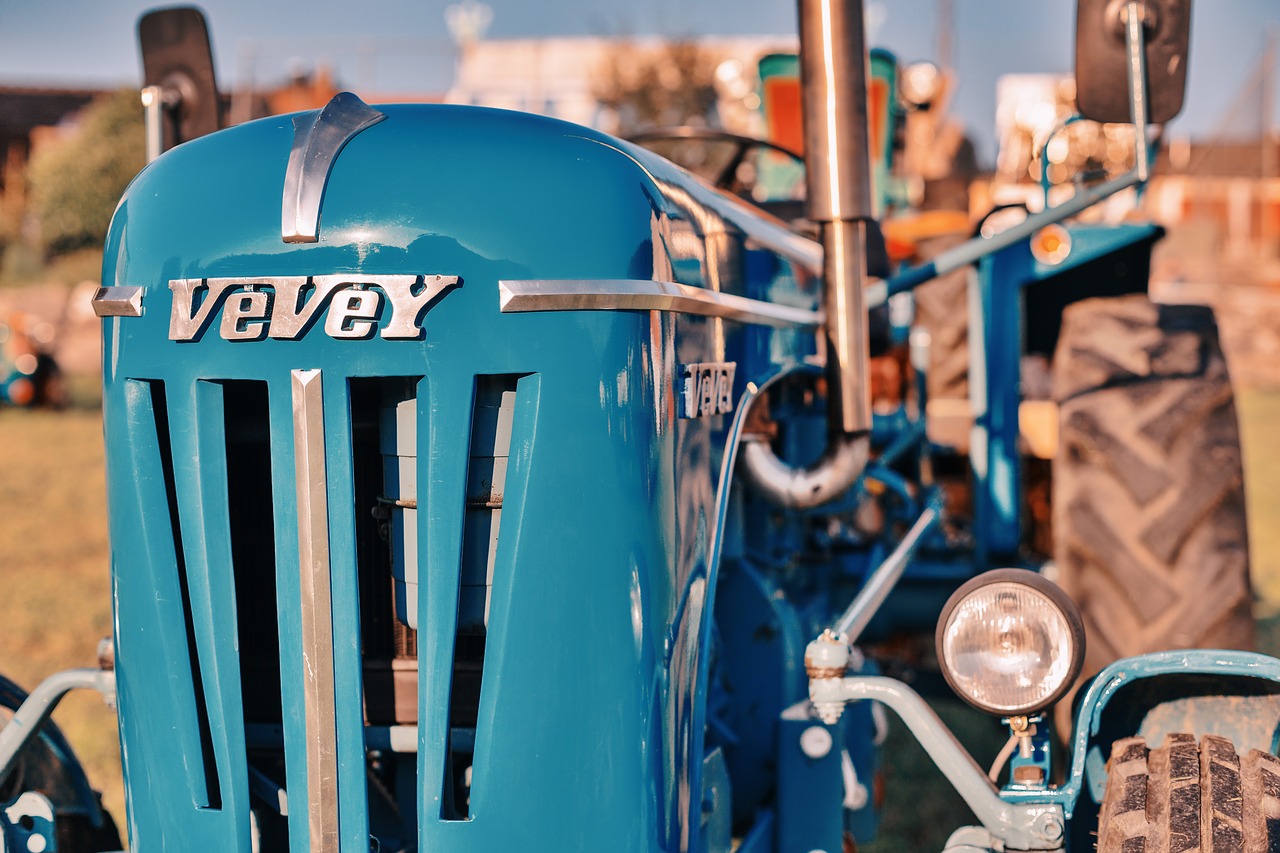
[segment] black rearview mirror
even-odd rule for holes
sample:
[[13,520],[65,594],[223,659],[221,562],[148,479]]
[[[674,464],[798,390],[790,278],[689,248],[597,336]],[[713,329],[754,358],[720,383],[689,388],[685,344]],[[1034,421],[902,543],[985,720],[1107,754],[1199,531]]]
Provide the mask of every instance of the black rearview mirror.
[[195,7],[177,7],[150,11],[139,20],[138,33],[143,62],[144,86],[159,87],[162,93],[164,113],[162,150],[220,129],[220,99],[216,83],[208,30],[203,13]]
[[[1132,122],[1126,33],[1130,0],[1079,0],[1077,11],[1076,62],[1077,103],[1079,112],[1087,118],[1102,122]],[[1144,51],[1147,76],[1148,122],[1165,123],[1181,111],[1185,88],[1191,0],[1140,0],[1136,3],[1144,23]]]

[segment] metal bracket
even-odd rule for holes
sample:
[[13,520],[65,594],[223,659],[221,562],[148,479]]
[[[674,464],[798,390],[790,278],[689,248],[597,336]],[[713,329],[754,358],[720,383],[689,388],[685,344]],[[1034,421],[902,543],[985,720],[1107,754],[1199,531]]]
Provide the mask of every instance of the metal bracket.
[[100,317],[140,317],[143,313],[142,303],[143,288],[139,286],[109,286],[98,288],[91,299],[95,314]]
[[0,731],[0,786],[2,786],[14,767],[18,754],[23,746],[39,731],[63,697],[71,690],[81,688],[98,690],[111,702],[115,699],[115,672],[95,669],[74,669],[60,672],[48,677],[35,688]]
[[827,703],[873,700],[881,703],[897,713],[938,768],[988,831],[1002,841],[1007,850],[1060,850],[1064,844],[1065,818],[1063,806],[1053,802],[1009,802],[999,796],[994,786],[951,732],[919,695],[900,681],[884,677],[853,676],[842,678],[815,678],[810,680],[810,699],[817,708]]

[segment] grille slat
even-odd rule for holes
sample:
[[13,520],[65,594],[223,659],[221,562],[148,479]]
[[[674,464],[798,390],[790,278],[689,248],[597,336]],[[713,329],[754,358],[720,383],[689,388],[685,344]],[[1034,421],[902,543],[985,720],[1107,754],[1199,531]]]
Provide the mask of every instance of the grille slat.
[[[134,572],[117,576],[117,615],[121,629],[116,639],[127,661],[132,643],[158,645],[158,654],[173,676],[163,683],[172,738],[163,746],[185,757],[182,763],[194,805],[208,810],[219,788],[212,752],[192,626],[174,479],[164,382],[125,379],[126,421],[133,426],[124,437],[129,469],[136,473],[131,483],[137,497],[118,506],[112,525],[130,531],[126,546],[116,548],[115,559],[128,561]],[[159,621],[157,636],[133,636],[131,625],[144,624],[148,618]],[[160,760],[163,756],[138,754],[136,761]],[[143,512],[143,508],[166,507],[167,513]],[[120,677],[128,679],[127,665]],[[127,765],[132,757],[126,753],[123,757]],[[148,611],[134,616],[133,609]]]
[[339,801],[340,849],[359,850],[369,848],[370,827],[368,781],[364,725],[359,568],[360,545],[355,521],[356,499],[352,438],[352,380],[338,371],[326,371],[323,389],[324,435],[331,571],[331,613],[333,636],[333,665],[337,680],[334,704]]

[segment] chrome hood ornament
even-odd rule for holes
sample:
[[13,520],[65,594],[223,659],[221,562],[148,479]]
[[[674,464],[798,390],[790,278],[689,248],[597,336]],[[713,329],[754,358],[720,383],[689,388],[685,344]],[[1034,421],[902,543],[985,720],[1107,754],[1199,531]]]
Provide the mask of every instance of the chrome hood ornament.
[[321,202],[332,166],[342,149],[354,136],[385,119],[385,114],[367,105],[357,96],[349,92],[338,93],[319,113],[305,113],[294,117],[295,136],[285,175],[282,210],[282,238],[285,243],[317,243]]

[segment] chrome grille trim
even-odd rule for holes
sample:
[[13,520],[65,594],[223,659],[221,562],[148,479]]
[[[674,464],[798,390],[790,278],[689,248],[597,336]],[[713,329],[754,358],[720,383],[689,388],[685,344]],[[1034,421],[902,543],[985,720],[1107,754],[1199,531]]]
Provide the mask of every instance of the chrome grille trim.
[[821,312],[728,294],[667,281],[621,279],[616,280],[499,280],[500,310],[505,313],[582,310],[655,310],[723,318],[740,322],[778,327],[819,327],[824,320]]
[[139,317],[143,315],[142,301],[144,289],[140,286],[104,286],[97,289],[92,299],[92,304],[95,314],[100,317]]
[[335,713],[335,685],[325,451],[322,376],[320,370],[292,370],[292,388],[298,521],[306,750],[307,804],[310,850],[314,853],[335,853],[339,850],[338,765]]

